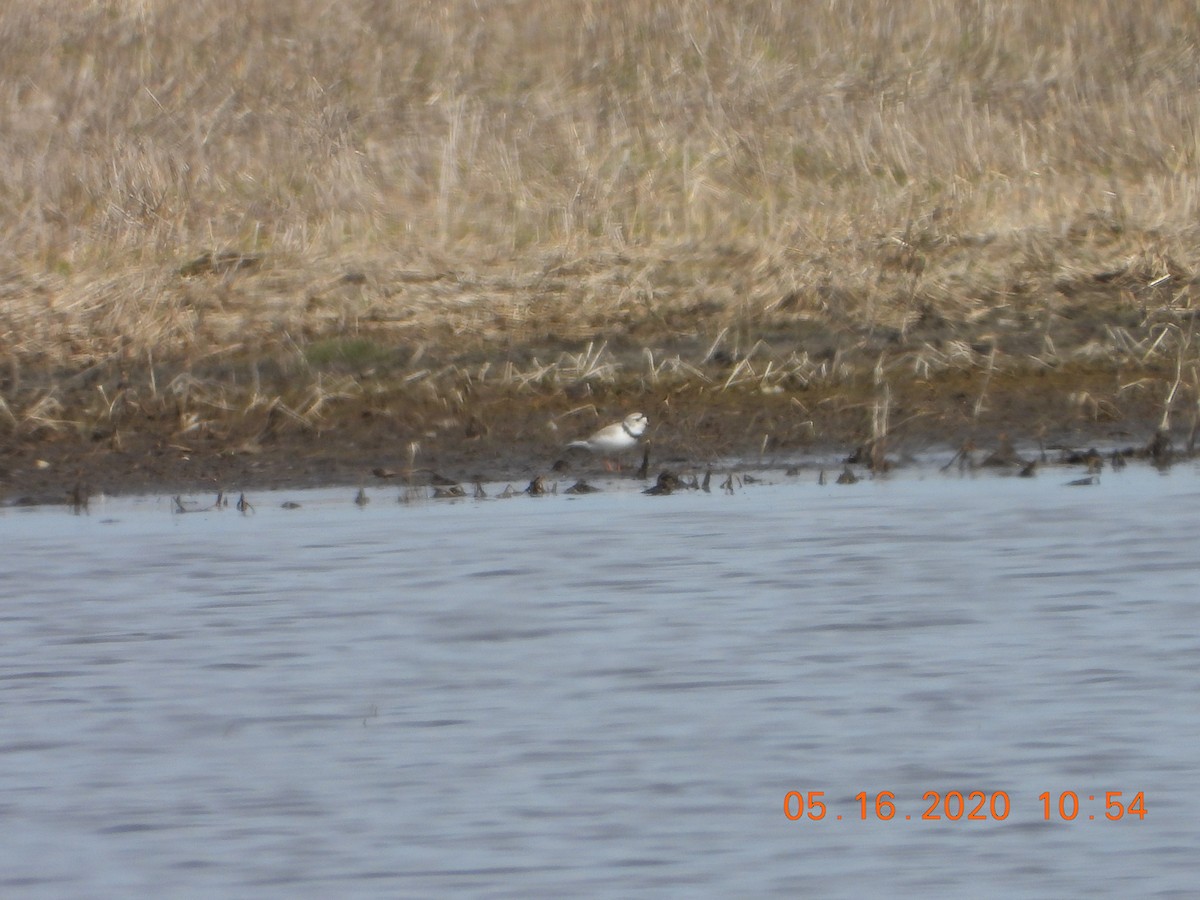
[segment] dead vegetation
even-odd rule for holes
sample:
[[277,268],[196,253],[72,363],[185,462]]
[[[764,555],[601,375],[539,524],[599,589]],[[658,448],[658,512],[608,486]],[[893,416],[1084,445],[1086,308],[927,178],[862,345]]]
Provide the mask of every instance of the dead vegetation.
[[[279,436],[383,423],[401,440],[441,433],[486,444],[505,435],[496,410],[523,407],[552,418],[580,405],[651,395],[691,448],[768,450],[857,433],[882,466],[890,437],[917,427],[955,441],[979,428],[1036,431],[1066,425],[1196,427],[1197,354],[1191,319],[1200,277],[1199,17],[1191,2],[885,3],[584,2],[568,17],[547,0],[494,4],[224,3],[109,2],[6,5],[0,17],[0,436],[8,447],[48,441],[127,449],[145,438],[193,450],[201,437],[235,452],[265,453]],[[712,433],[708,410],[739,409],[754,403],[739,432]]]

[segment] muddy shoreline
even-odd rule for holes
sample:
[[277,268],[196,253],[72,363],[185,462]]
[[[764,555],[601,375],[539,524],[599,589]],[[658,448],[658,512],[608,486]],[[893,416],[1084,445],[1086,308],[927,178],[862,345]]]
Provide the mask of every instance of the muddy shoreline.
[[[584,453],[563,451],[566,443],[637,409],[650,416],[651,477],[664,468],[684,473],[734,462],[747,469],[812,460],[851,460],[869,440],[882,403],[887,409],[886,459],[901,465],[910,454],[955,450],[970,440],[982,454],[1008,440],[1026,452],[1118,447],[1140,452],[1150,443],[1161,420],[1163,389],[1119,392],[1117,372],[1100,369],[1025,373],[948,372],[930,379],[890,380],[885,390],[868,376],[832,387],[767,392],[685,382],[648,388],[639,382],[558,386],[524,390],[478,388],[447,403],[446,398],[414,397],[399,389],[330,402],[308,419],[282,413],[278,405],[215,415],[197,422],[144,400],[130,387],[119,410],[104,422],[66,428],[10,429],[0,435],[0,505],[67,504],[78,488],[87,494],[166,494],[334,486],[382,486],[391,482],[428,483],[435,475],[468,484],[476,481],[526,483],[538,474],[563,480],[600,474],[601,462]],[[1187,452],[1193,418],[1176,414],[1170,436],[1174,454]],[[625,471],[632,473],[642,459],[640,451],[627,456]]]

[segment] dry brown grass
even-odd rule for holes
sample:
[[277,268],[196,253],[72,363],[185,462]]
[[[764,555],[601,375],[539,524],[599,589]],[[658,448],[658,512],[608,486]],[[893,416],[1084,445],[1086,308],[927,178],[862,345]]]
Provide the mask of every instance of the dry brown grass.
[[[683,380],[721,390],[784,391],[878,374],[881,385],[956,370],[998,372],[1072,364],[1122,367],[1113,397],[1142,383],[1179,403],[1195,383],[1189,322],[1200,262],[1200,13],[1193,2],[762,2],[724,0],[438,3],[111,0],[2,5],[0,30],[0,428],[68,428],[71,386],[110,379],[83,418],[114,418],[120,389],[173,397],[195,428],[211,410],[280,410],[304,423],[343,397],[363,398],[383,376],[442,397],[481,382],[525,388],[627,378],[650,390]],[[1096,414],[1109,399],[1088,397],[1078,408]],[[248,265],[221,265],[223,252]]]

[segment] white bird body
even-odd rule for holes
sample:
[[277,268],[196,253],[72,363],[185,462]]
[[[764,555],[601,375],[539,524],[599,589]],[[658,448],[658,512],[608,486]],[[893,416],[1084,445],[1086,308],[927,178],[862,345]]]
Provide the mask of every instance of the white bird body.
[[634,448],[648,426],[648,419],[644,414],[637,412],[626,416],[623,421],[603,427],[584,440],[573,441],[567,445],[568,449],[577,448],[608,457]]

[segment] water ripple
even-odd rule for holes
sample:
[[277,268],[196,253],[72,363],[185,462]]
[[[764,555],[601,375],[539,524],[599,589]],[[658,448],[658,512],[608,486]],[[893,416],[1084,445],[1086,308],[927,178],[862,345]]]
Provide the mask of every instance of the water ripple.
[[[0,848],[0,890],[25,896],[303,896],[345,892],[352,896],[861,896],[864,883],[883,895],[1192,896],[1200,787],[1194,749],[1200,736],[1200,649],[1193,587],[1200,579],[1193,537],[1200,523],[1194,470],[1147,476],[1132,468],[1091,492],[1062,491],[1048,480],[891,478],[845,490],[797,481],[647,500],[623,482],[579,500],[352,506],[343,492],[288,492],[303,508],[285,512],[269,497],[255,499],[258,516],[171,516],[165,503],[112,501],[108,523],[49,510],[0,515],[4,547],[0,814],[9,826]],[[921,821],[928,792],[1006,791],[1012,811],[1005,821]],[[820,791],[829,816],[792,822],[782,814],[785,793]],[[1105,821],[1103,797],[1144,792],[1147,816]],[[1039,794],[1079,796],[1077,821],[1046,820]],[[896,818],[874,819],[879,794],[890,791]]]

